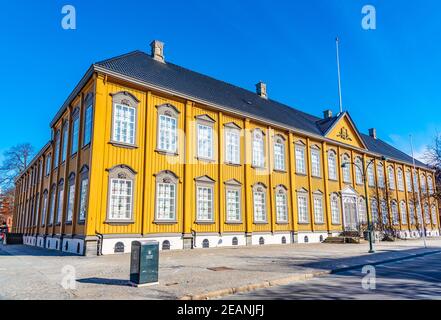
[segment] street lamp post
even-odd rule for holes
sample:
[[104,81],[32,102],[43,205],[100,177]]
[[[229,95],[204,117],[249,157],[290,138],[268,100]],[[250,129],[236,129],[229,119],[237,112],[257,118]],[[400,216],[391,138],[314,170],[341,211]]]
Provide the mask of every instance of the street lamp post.
[[[373,248],[373,238],[372,236],[373,226],[371,222],[369,210],[368,193],[367,179],[366,177],[369,166],[373,164],[375,160],[375,158],[374,158],[370,160],[370,161],[365,167],[364,162],[364,158],[362,168],[356,163],[354,162],[346,162],[341,165],[342,169],[348,165],[352,164],[356,166],[362,173],[364,187],[365,195],[365,201],[366,211],[368,230],[369,249],[368,253],[375,253],[375,250]],[[386,161],[385,157],[380,158],[384,161]]]

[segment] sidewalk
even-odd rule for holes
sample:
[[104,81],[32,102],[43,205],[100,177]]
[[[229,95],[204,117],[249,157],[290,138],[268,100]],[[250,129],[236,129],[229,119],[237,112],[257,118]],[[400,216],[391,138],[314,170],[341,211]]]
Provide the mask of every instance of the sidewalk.
[[[246,247],[202,249],[183,251],[160,252],[160,274],[159,285],[150,287],[136,288],[128,286],[130,254],[95,257],[78,257],[32,247],[20,246],[0,246],[0,299],[181,299],[199,299],[218,296],[274,285],[285,284],[289,282],[329,273],[336,269],[345,268],[358,265],[372,264],[391,259],[399,259],[441,250],[441,238],[427,240],[428,248],[424,250],[422,240],[412,240],[375,244],[376,254],[367,254],[368,244],[307,244],[273,245]],[[62,282],[70,279],[73,271],[76,279],[75,289],[64,290]]]

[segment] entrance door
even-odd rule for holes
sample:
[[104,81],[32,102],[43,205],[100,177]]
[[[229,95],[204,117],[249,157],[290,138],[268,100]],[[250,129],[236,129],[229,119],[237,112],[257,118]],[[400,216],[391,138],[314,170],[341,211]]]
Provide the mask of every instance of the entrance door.
[[343,200],[344,208],[343,206],[344,212],[344,220],[345,218],[344,225],[345,231],[357,231],[357,226],[358,222],[357,215],[356,202],[356,198],[354,197],[344,197]]

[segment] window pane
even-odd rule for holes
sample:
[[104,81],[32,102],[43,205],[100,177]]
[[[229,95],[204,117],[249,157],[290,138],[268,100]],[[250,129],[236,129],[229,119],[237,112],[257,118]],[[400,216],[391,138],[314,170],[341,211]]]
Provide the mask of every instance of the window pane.
[[280,193],[276,194],[276,217],[278,222],[286,222],[288,221],[287,198],[285,193]]
[[80,118],[76,117],[73,122],[72,133],[72,140],[71,151],[71,155],[75,154],[78,150],[78,146],[79,128],[79,119]]
[[79,213],[79,219],[80,221],[84,221],[86,217],[87,209],[87,200],[88,184],[89,182],[88,178],[84,178],[81,182],[80,196]]
[[212,221],[213,219],[213,188],[211,187],[204,187],[198,186],[197,189],[197,220],[204,221]]
[[257,222],[266,222],[266,208],[265,193],[260,191],[255,191],[253,195],[254,205],[254,220]]
[[135,144],[135,115],[136,111],[135,108],[123,105],[115,104],[114,116],[113,133],[113,140],[117,142],[125,143],[130,144]]
[[198,127],[198,156],[203,158],[212,159],[213,157],[213,144],[212,127],[199,124]]
[[84,146],[88,145],[91,141],[92,121],[92,105],[89,105],[86,110],[85,115],[84,134],[84,138],[83,136],[84,141],[83,142],[83,146]]
[[233,190],[229,189],[231,190],[227,190],[226,208],[227,212],[227,221],[240,221],[240,194],[239,190]]
[[176,195],[175,184],[169,183],[157,183],[157,220],[175,220],[175,211]]
[[296,169],[297,173],[305,174],[306,173],[305,166],[305,148],[302,146],[296,146],[295,150],[296,162]]
[[159,115],[159,144],[158,149],[166,151],[173,153],[177,153],[177,121],[175,118],[164,115]]

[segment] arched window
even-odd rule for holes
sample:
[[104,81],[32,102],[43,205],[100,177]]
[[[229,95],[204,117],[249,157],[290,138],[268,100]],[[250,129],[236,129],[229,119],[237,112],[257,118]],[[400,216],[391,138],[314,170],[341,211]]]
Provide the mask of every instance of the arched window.
[[164,240],[162,244],[162,250],[170,250],[170,241],[166,240]]
[[257,223],[265,223],[267,222],[266,201],[266,186],[261,183],[258,183],[253,186],[253,191],[254,213],[254,222]]
[[321,242],[325,241],[324,240],[324,239],[323,235],[320,235],[319,240]]
[[107,221],[121,222],[133,220],[134,204],[135,179],[136,171],[125,165],[119,165],[109,169],[109,197],[107,215]]
[[280,135],[276,135],[274,138],[274,147],[273,145],[274,151],[274,169],[277,170],[281,171],[285,171],[286,168],[285,163],[286,162],[285,157],[285,141],[284,137]]
[[432,195],[434,190],[433,189],[433,181],[431,176],[428,176],[427,179],[427,183],[430,196],[431,195]]
[[375,185],[375,180],[374,167],[374,163],[372,162],[370,162],[367,168],[368,181],[368,185],[371,187],[374,187]]
[[136,145],[137,109],[139,101],[136,97],[131,94],[127,92],[119,92],[112,95],[113,110],[112,131],[112,142],[116,144],[131,145]]
[[275,195],[276,215],[276,219],[277,223],[287,223],[288,221],[288,208],[287,193],[287,189],[284,185],[280,185],[275,188]]
[[430,219],[429,204],[426,202],[424,205],[424,219],[426,224],[430,224]]
[[178,142],[178,124],[179,110],[174,106],[170,104],[164,104],[157,106],[158,119],[157,122],[157,150],[173,154],[177,154]]
[[384,168],[382,163],[380,161],[377,165],[377,173],[378,185],[380,188],[384,188]]
[[395,181],[394,168],[391,166],[389,166],[388,169],[388,176],[389,188],[392,190],[396,189],[395,188]]
[[49,217],[48,225],[52,225],[54,220],[54,217],[56,202],[55,203],[56,197],[56,184],[53,184],[51,190],[50,200]]
[[418,179],[418,175],[416,170],[413,170],[413,183],[415,192],[419,192],[419,186]]
[[411,171],[409,170],[407,170],[405,174],[406,183],[407,189],[408,192],[412,192],[413,188],[412,190],[412,186]]
[[347,183],[351,183],[351,176],[350,167],[351,167],[350,163],[350,159],[348,155],[344,154],[342,157],[342,165],[344,165],[342,170],[343,174],[343,182]]
[[317,177],[321,177],[321,167],[320,154],[320,150],[318,146],[315,145],[311,147],[311,172],[312,176]]
[[356,176],[356,184],[360,185],[363,184],[363,175],[362,171],[363,166],[362,161],[358,156],[355,160],[355,165],[354,165]]
[[43,205],[41,215],[41,226],[44,226],[46,222],[47,213],[48,207],[48,190],[45,190],[43,193]]
[[314,216],[314,220],[316,224],[320,224],[324,223],[323,201],[323,194],[321,191],[317,190],[317,191],[313,193],[313,204]]
[[406,204],[404,200],[402,200],[401,202],[400,200],[400,205],[401,219],[401,223],[404,225],[408,224],[407,223],[407,215]]
[[364,225],[365,224],[367,223],[367,215],[365,198],[363,197],[359,197],[358,202],[359,220],[360,223]]
[[62,132],[62,162],[65,162],[67,156],[69,135],[69,122],[66,120],[65,120],[63,125]]
[[308,236],[304,236],[304,243],[308,243],[309,241],[309,240]]
[[421,174],[420,177],[421,191],[424,193],[426,193],[427,189],[426,191],[426,182],[425,175],[423,174]]
[[173,172],[169,171],[162,171],[156,175],[156,202],[155,221],[175,221],[176,219],[177,190],[177,186],[178,178]]
[[415,211],[415,207],[413,201],[410,201],[409,204],[409,213],[410,223],[413,225],[417,224],[416,223]]
[[340,204],[338,196],[336,193],[332,193],[330,196],[331,212],[331,218],[332,224],[338,225],[341,224]]
[[264,157],[265,157],[264,148],[264,134],[262,130],[258,129],[254,129],[253,133],[252,134],[253,137],[252,144],[253,155],[252,162],[253,167],[258,168],[263,168],[265,164]]
[[298,141],[295,145],[295,149],[296,169],[296,173],[299,174],[306,174],[306,170],[305,151],[305,145],[302,141]]
[[404,185],[403,176],[403,172],[401,168],[398,168],[397,171],[397,178],[398,190],[400,191],[404,191]]
[[394,199],[391,203],[392,218],[394,226],[399,224],[399,216],[397,203]]
[[333,180],[337,180],[337,168],[336,153],[334,150],[330,149],[329,151],[328,149],[328,163],[329,179]]
[[284,235],[281,239],[281,243],[284,244],[286,244],[287,243],[286,238]]
[[77,153],[78,152],[79,138],[79,129],[80,123],[79,125],[80,119],[80,111],[79,107],[76,107],[72,113],[72,131],[71,138],[72,136],[71,147],[71,153],[69,154],[73,155]]

